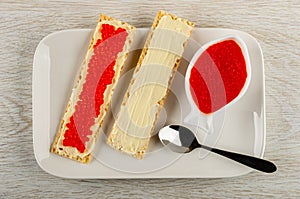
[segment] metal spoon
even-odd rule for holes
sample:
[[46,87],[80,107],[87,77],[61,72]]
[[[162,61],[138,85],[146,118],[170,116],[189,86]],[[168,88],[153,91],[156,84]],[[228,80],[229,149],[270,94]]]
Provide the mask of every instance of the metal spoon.
[[226,157],[230,159],[238,162],[249,167],[263,172],[270,173],[274,172],[277,170],[276,166],[272,162],[258,158],[242,154],[226,151],[219,149],[206,146],[200,144],[194,134],[191,130],[183,126],[177,125],[170,125],[163,128],[159,131],[159,138],[162,143],[173,151],[181,153],[187,153],[191,151],[196,148],[202,148],[218,154]]

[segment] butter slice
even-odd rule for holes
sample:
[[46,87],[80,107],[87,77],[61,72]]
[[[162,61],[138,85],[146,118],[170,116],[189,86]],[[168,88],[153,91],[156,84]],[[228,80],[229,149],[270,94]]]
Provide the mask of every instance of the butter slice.
[[108,144],[120,151],[124,152],[141,160],[146,150],[160,111],[168,94],[168,90],[181,59],[187,41],[195,24],[186,20],[164,12],[160,11],[157,15],[135,70],[130,84],[110,134],[108,138]]

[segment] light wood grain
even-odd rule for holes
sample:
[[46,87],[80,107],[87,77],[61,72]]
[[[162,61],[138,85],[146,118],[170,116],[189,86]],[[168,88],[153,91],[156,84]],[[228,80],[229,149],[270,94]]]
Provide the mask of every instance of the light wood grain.
[[[173,1],[169,0],[151,1],[74,1],[69,0],[55,1],[27,1],[17,0],[13,1],[1,0],[0,5],[0,134],[0,198],[96,198],[174,198],[240,198],[300,198],[300,113],[300,36],[300,6],[299,1],[231,1]],[[32,104],[31,99],[32,63],[35,48],[40,40],[45,36],[54,31],[73,28],[93,28],[100,12],[124,20],[137,27],[149,27],[158,9],[163,9],[196,22],[197,27],[218,27],[238,29],[252,34],[260,43],[264,53],[265,63],[266,85],[267,142],[265,156],[269,160],[275,161],[278,166],[278,172],[270,175],[254,172],[241,177],[225,179],[193,179],[129,180],[71,180],[57,178],[48,174],[41,170],[35,161],[32,144]]]

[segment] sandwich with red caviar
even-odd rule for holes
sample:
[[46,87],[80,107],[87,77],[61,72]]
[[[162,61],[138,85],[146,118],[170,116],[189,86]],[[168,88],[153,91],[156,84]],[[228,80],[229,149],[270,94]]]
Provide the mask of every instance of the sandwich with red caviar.
[[123,68],[131,46],[135,32],[135,28],[127,23],[114,19],[105,15],[101,15],[95,29],[88,49],[80,69],[79,75],[74,85],[72,92],[62,119],[56,136],[51,148],[51,152],[83,163],[88,163],[91,159],[91,154],[98,136],[104,118],[107,112],[117,82],[120,77]]

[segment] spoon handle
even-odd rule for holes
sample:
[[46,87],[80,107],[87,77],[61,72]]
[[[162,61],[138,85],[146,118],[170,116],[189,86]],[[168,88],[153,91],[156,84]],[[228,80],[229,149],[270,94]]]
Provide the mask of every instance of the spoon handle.
[[233,160],[252,168],[260,171],[268,173],[272,173],[276,171],[277,170],[276,166],[272,162],[262,159],[246,155],[232,152],[226,151],[220,149],[208,147],[203,145],[200,147],[210,151],[226,157]]

